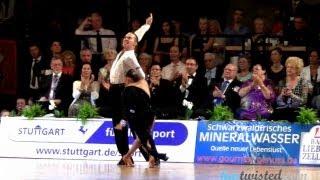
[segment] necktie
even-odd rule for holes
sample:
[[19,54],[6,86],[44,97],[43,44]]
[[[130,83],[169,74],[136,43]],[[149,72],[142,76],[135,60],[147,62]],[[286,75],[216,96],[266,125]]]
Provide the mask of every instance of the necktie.
[[52,97],[54,100],[55,96],[55,92],[58,82],[59,78],[57,74],[56,73],[53,77],[53,83],[52,87],[53,93]]
[[40,74],[40,70],[39,61],[37,60],[35,60],[32,68],[32,74],[31,81],[31,85],[34,86],[36,85],[36,79]]
[[100,32],[101,31],[97,30],[97,52],[100,53],[102,52],[102,44],[101,39]]
[[223,93],[224,93],[229,83],[229,81],[225,81],[222,83],[221,90]]

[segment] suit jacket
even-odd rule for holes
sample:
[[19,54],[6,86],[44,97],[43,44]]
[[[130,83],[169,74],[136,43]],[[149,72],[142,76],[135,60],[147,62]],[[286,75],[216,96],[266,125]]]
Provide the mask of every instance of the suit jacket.
[[[72,100],[72,87],[73,81],[71,76],[66,74],[61,74],[61,76],[59,79],[57,86],[55,90],[55,99],[59,99],[62,101],[61,102],[56,109],[64,111],[65,114],[63,115],[67,115],[68,108]],[[51,89],[52,79],[52,75],[47,75],[49,76],[45,76],[45,80],[43,82],[41,86],[41,96],[45,96],[48,100],[49,98],[50,91]]]
[[[240,106],[240,101],[241,99],[238,93],[239,89],[240,89],[241,83],[239,80],[235,79],[229,84],[229,85],[225,91],[224,93],[225,97],[225,99],[223,105],[225,105],[229,107],[233,112],[234,114],[236,111]],[[219,87],[220,90],[221,86],[223,79],[221,79],[220,82],[216,83],[215,86]],[[214,98],[212,95],[212,91],[211,94],[211,103]]]
[[[46,60],[43,56],[41,56],[38,67],[37,72],[33,72],[38,75],[39,87],[41,83],[45,76],[45,70],[50,70],[49,65]],[[27,82],[27,86],[29,89],[29,85],[31,80],[31,73],[33,60],[31,59],[30,59],[27,64],[26,75]]]
[[[207,81],[201,74],[197,73],[192,82],[187,89],[189,92],[189,93],[186,99],[187,100],[191,102],[193,102],[193,109],[195,110],[201,107],[205,100],[207,93],[208,95]],[[185,97],[185,95],[186,91],[183,92],[183,97]]]

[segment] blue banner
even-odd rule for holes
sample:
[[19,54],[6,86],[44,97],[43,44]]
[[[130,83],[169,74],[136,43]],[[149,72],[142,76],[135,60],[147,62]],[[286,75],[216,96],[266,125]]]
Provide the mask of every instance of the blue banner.
[[212,163],[235,164],[253,164],[276,165],[299,165],[299,153],[301,132],[307,131],[313,126],[302,126],[299,124],[284,123],[280,122],[236,121],[216,121],[212,122],[206,121],[200,121],[198,125],[196,142],[195,159],[195,163]]
[[[153,130],[153,137],[157,145],[163,145],[178,146],[185,142],[188,136],[188,132],[187,128],[183,123],[177,122],[155,122],[155,124]],[[87,143],[100,144],[115,144],[115,140],[114,135],[112,123],[111,121],[105,121],[93,134],[86,142]],[[132,143],[134,141],[133,136],[129,127],[128,131],[129,137],[129,143]]]

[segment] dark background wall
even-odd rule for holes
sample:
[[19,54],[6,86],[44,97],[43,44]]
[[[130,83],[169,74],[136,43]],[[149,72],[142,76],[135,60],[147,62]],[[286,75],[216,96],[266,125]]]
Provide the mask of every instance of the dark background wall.
[[[23,85],[24,77],[22,73],[25,68],[28,52],[27,45],[29,41],[39,41],[45,48],[54,39],[60,36],[65,39],[64,46],[65,49],[73,49],[75,40],[74,37],[74,30],[78,25],[78,19],[86,16],[92,11],[96,10],[100,11],[104,18],[104,23],[105,27],[113,30],[120,36],[127,31],[129,21],[134,18],[139,18],[143,20],[148,16],[149,12],[153,12],[155,20],[152,29],[155,33],[160,27],[161,20],[165,18],[177,18],[184,22],[184,30],[188,32],[194,32],[197,26],[197,21],[200,16],[205,16],[219,20],[223,29],[230,20],[230,15],[233,9],[239,7],[246,11],[246,21],[248,25],[251,18],[257,15],[264,15],[269,18],[274,12],[275,7],[287,13],[291,10],[289,5],[292,0],[227,0],[219,1],[197,0],[192,2],[186,1],[175,1],[173,5],[173,0],[15,0],[15,12],[13,17],[5,21],[0,21],[0,39],[11,39],[16,41],[17,45],[17,91],[15,95],[0,94],[0,110],[4,107],[13,107],[16,96],[22,94],[25,90]],[[308,6],[308,10],[311,18],[316,22],[314,26],[319,30],[319,2]],[[51,32],[56,22],[61,25],[55,32]],[[57,37],[51,35],[58,32]],[[48,52],[48,48],[43,50]]]

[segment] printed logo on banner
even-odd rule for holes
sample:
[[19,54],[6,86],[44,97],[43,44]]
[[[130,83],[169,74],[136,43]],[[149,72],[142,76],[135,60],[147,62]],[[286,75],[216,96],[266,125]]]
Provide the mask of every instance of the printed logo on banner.
[[[177,146],[181,144],[186,140],[188,136],[188,132],[187,128],[184,124],[176,122],[156,122],[153,129],[153,137],[157,145],[166,145]],[[102,124],[86,142],[86,143],[107,144],[115,144],[114,135],[112,124],[112,122],[107,122],[107,121]],[[133,141],[133,137],[129,127],[128,133],[129,135],[129,142],[132,143]]]
[[314,138],[320,138],[320,128],[318,127],[317,126],[315,133]]
[[19,128],[17,134],[20,135],[25,135],[44,136],[63,136],[65,131],[65,129],[63,128],[51,128],[43,127],[39,125],[37,125],[33,128],[27,127]]
[[200,163],[216,163],[239,164],[254,164],[277,165],[297,165],[299,157],[299,148],[301,125],[287,123],[265,122],[233,121],[214,122],[202,121],[198,123],[196,146],[195,162]]
[[303,132],[301,136],[300,147],[300,154],[299,163],[302,164],[309,164],[320,165],[320,135],[320,127],[319,125],[311,128],[309,132]]

